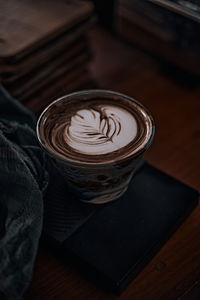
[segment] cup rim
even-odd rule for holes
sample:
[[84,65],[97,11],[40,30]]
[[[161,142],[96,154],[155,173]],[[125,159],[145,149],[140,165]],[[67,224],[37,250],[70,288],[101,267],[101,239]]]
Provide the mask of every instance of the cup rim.
[[[131,157],[134,157],[138,155],[150,146],[151,143],[155,134],[155,126],[154,121],[151,114],[149,112],[141,103],[133,98],[122,93],[110,90],[100,89],[89,89],[85,90],[82,90],[70,93],[58,98],[50,103],[41,113],[37,121],[36,128],[36,133],[39,143],[42,147],[48,153],[52,156],[64,162],[69,163],[80,166],[100,166],[111,165],[117,163],[119,163],[125,161]],[[112,160],[104,162],[87,162],[74,160],[66,157],[58,153],[53,152],[53,151],[44,144],[40,136],[40,127],[41,121],[43,117],[50,107],[51,107],[56,103],[61,101],[64,99],[70,98],[74,96],[94,94],[95,93],[102,94],[102,96],[106,94],[112,95],[124,98],[135,103],[139,106],[141,110],[145,113],[149,120],[151,125],[150,126],[150,130],[147,136],[141,144],[135,151],[136,152],[130,153],[127,157],[116,160]]]

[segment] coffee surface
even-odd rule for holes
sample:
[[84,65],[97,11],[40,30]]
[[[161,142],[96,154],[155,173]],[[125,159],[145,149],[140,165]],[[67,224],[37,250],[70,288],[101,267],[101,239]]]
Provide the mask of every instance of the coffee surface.
[[149,132],[150,125],[150,119],[141,108],[134,102],[124,99],[118,101],[110,99],[90,99],[92,100],[66,101],[62,101],[50,106],[43,117],[45,121],[41,134],[42,140],[46,147],[55,153],[74,161],[97,163],[99,162],[118,161],[130,155],[136,151],[144,141]]
[[137,133],[137,124],[135,118],[127,111],[122,108],[116,106],[106,105],[97,105],[96,107],[89,109],[82,109],[77,111],[75,115],[71,117],[69,124],[65,124],[65,129],[64,138],[67,144],[75,150],[81,153],[92,155],[98,155],[104,154],[118,150],[130,143],[135,137]]

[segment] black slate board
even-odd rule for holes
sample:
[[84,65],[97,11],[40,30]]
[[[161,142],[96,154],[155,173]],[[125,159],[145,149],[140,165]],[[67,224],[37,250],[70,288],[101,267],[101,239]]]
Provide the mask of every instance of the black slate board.
[[47,193],[44,207],[45,211],[44,220],[44,236],[56,245],[65,257],[74,262],[74,265],[81,267],[83,274],[88,274],[105,288],[119,294],[125,289],[127,285],[144,267],[195,207],[198,202],[198,192],[190,187],[171,177],[162,172],[145,162],[135,175],[126,194],[119,199],[110,203],[102,205],[89,205],[81,203],[69,193],[66,185],[59,176],[53,176],[52,184]]

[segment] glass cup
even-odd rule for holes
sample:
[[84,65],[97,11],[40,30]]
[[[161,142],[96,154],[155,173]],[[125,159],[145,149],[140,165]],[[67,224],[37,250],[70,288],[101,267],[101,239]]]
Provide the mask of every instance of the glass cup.
[[[58,169],[67,181],[68,186],[72,189],[75,194],[81,201],[97,204],[109,202],[119,198],[125,193],[136,169],[144,153],[151,144],[154,134],[154,123],[152,118],[148,111],[138,102],[130,97],[116,92],[103,90],[88,90],[84,91],[81,91],[70,94],[56,100],[44,109],[39,118],[37,124],[37,136],[40,143],[43,148],[53,159]],[[138,113],[144,117],[145,134],[142,141],[135,150],[135,151],[127,153],[123,158],[118,158],[116,157],[107,161],[103,161],[103,155],[101,161],[92,162],[80,161],[68,157],[58,153],[48,146],[45,139],[46,121],[50,118],[54,117],[53,114],[55,108],[59,108],[62,112],[62,107],[68,103],[74,103],[74,107],[79,101],[92,101],[98,99],[100,104],[102,99],[102,101],[112,100],[116,101],[116,105],[120,101],[131,101],[138,111]]]

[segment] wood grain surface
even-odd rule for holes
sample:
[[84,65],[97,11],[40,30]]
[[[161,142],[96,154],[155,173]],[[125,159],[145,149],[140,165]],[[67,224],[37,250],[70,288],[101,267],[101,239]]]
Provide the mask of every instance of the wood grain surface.
[[[160,169],[199,190],[200,188],[200,86],[195,78],[195,85],[191,86],[194,81],[191,76],[187,76],[176,70],[163,68],[163,64],[140,50],[126,44],[102,29],[96,27],[89,36],[94,54],[94,58],[91,64],[91,70],[93,77],[101,88],[112,89],[129,95],[143,103],[151,112],[155,120],[156,128],[155,139],[146,156],[149,162]],[[32,282],[25,296],[25,300],[42,300],[46,299],[53,300],[88,300],[92,299],[103,300],[112,299],[125,300],[151,300],[200,299],[200,298],[186,298],[198,283],[200,279],[200,204],[184,223],[153,259],[138,276],[121,296],[117,297],[102,291],[92,283],[89,279],[78,273],[74,267],[64,263],[57,255],[42,242],[41,242],[36,260]]]
[[8,63],[0,65],[0,80],[4,83],[12,83],[26,74],[28,74],[57,56],[70,49],[79,41],[80,42],[85,40],[84,36],[84,32],[86,32],[92,24],[92,20],[84,22],[86,23],[82,23],[80,27],[78,27],[64,35],[60,36],[59,38],[55,39],[48,43],[43,47],[26,56],[25,58],[18,62],[13,64],[8,64]]
[[78,0],[71,1],[55,0],[42,0],[28,1],[24,0],[18,1],[16,0],[0,1],[0,34],[1,38],[0,47],[0,61],[8,60],[16,61],[25,55],[44,45],[49,41],[57,37],[81,22],[87,19],[91,15],[93,7],[90,2],[76,1]]
[[60,54],[52,60],[28,75],[21,78],[11,85],[4,84],[10,93],[21,100],[28,99],[33,94],[44,87],[45,85],[50,84],[57,78],[66,73],[70,73],[73,69],[78,70],[82,64],[87,63],[90,57],[90,53],[86,43],[72,48],[71,51],[65,52]]

